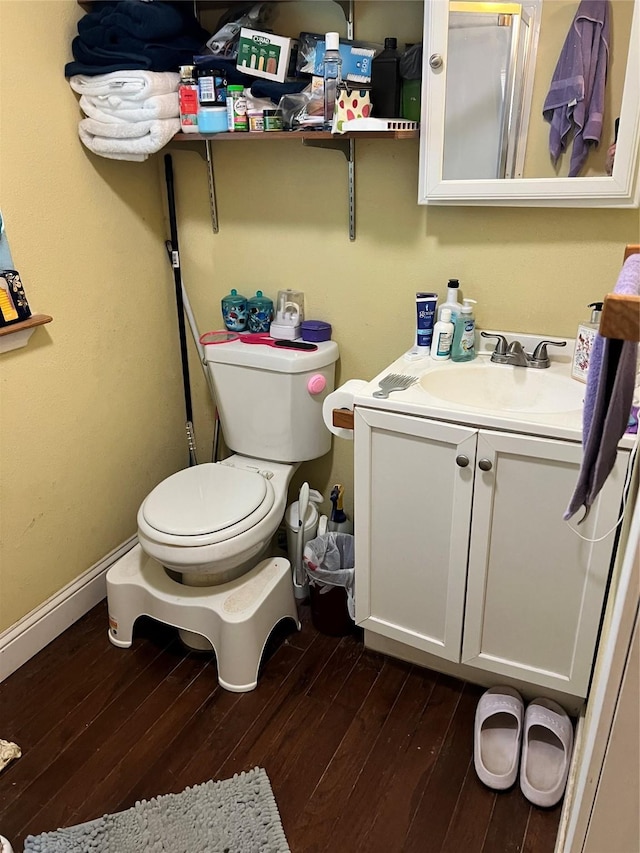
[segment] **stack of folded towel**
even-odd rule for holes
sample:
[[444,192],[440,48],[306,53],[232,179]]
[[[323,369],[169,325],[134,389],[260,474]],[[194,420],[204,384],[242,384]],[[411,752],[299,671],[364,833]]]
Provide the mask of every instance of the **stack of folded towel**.
[[80,106],[86,117],[79,122],[79,136],[84,145],[94,153],[107,158],[134,161],[142,161],[165,146],[180,129],[178,92],[179,74],[168,72],[153,72],[133,69],[93,76],[81,75],[72,76],[69,81],[71,86],[80,96]]
[[65,77],[83,74],[95,75],[124,70],[177,71],[180,65],[193,63],[193,55],[200,52],[209,35],[199,24],[193,13],[193,5],[185,2],[164,2],[160,0],[120,0],[116,2],[97,0],[89,13],[78,21],[78,36],[71,42],[74,61],[65,65]]
[[95,0],[90,11],[78,21],[78,34],[72,43],[73,60],[64,69],[71,86],[80,96],[80,106],[86,117],[79,122],[79,136],[84,145],[95,153],[107,158],[140,161],[161,149],[179,131],[178,72],[180,65],[193,63],[193,55],[199,53],[210,34],[197,23],[192,4],[175,0]]

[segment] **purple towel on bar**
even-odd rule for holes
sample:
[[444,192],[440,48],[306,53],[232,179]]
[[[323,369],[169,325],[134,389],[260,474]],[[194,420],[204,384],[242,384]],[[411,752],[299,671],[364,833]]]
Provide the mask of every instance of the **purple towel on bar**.
[[[575,490],[563,518],[568,521],[583,505],[588,510],[601,490],[615,463],[618,443],[626,430],[632,405],[636,379],[638,346],[636,342],[603,338],[597,333],[590,358],[583,417],[583,458]],[[614,290],[615,294],[640,295],[640,253],[629,256],[624,264]]]
[[550,153],[554,164],[568,146],[570,131],[575,130],[569,172],[569,177],[577,176],[586,160],[590,147],[599,144],[602,131],[610,37],[610,0],[582,0],[575,16],[561,52],[543,108],[543,117],[551,124],[549,140]]

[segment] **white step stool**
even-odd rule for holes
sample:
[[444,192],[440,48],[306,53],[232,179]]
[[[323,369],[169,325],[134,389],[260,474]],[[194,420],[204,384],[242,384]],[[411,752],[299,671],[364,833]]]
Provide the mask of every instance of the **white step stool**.
[[171,579],[161,565],[142,551],[141,546],[137,545],[110,568],[106,575],[109,616],[109,639],[116,646],[127,649],[132,643],[133,625],[138,617],[146,615],[177,628],[204,636],[211,644],[216,654],[219,684],[231,692],[246,692],[255,689],[261,656],[270,633],[278,622],[288,617],[300,628],[294,594],[290,562],[283,558],[270,558],[262,561],[246,574],[230,582],[213,587],[194,587],[183,585]]

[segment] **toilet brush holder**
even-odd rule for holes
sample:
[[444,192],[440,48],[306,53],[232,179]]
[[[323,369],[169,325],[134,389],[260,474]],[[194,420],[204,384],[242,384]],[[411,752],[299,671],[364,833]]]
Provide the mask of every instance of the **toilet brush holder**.
[[[287,537],[287,550],[292,569],[295,598],[300,601],[308,598],[309,590],[302,559],[302,555],[306,544],[318,535],[319,517],[317,505],[323,502],[323,497],[317,490],[309,488],[308,483],[304,483],[300,490],[299,500],[292,503],[287,509],[285,516],[285,521]],[[304,527],[301,522],[300,518],[304,518]]]

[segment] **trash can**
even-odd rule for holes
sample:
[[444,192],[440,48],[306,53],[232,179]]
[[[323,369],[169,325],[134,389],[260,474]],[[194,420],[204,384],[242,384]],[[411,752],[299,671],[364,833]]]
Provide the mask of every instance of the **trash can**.
[[354,627],[355,609],[354,589],[355,583],[354,552],[354,538],[352,534],[329,532],[309,541],[304,548],[303,560],[309,587],[312,622],[318,631],[329,636],[344,636],[352,632]]

